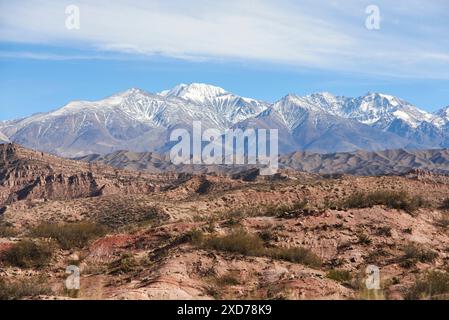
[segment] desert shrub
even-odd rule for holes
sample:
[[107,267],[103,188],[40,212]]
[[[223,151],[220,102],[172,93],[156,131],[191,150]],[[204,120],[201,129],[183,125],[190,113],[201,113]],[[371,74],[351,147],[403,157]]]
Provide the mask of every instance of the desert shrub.
[[118,259],[110,263],[109,268],[109,273],[112,274],[124,274],[135,271],[139,269],[141,264],[139,262],[132,254],[126,253],[125,253]]
[[440,207],[441,209],[445,210],[449,210],[449,198],[445,198],[447,199],[444,199]]
[[390,237],[392,235],[391,232],[391,227],[387,226],[382,226],[384,227],[381,227],[376,230],[376,234],[379,236],[383,236]]
[[121,198],[108,201],[108,203],[102,205],[102,207],[97,217],[97,222],[102,225],[114,230],[133,227],[135,226],[140,227],[145,227],[151,225],[155,225],[168,218],[168,216],[158,207],[153,205],[149,205],[145,202],[137,198],[131,199],[123,199]]
[[257,216],[262,216],[285,217],[292,217],[306,209],[308,204],[307,199],[302,201],[297,201],[291,204],[284,205],[280,205],[270,204],[263,207],[257,209],[257,213],[252,214],[250,215]]
[[213,236],[206,238],[203,242],[203,246],[207,248],[217,250],[238,253],[245,255],[254,255],[256,256],[264,254],[264,249],[263,242],[258,236],[250,234],[243,230],[238,229],[227,235],[221,236]]
[[61,248],[66,250],[74,248],[81,248],[88,244],[90,240],[103,236],[106,232],[106,228],[100,225],[88,222],[81,222],[79,223],[55,224],[43,224],[36,227],[31,231],[31,235],[35,237],[48,238],[55,239],[61,247]]
[[224,224],[225,226],[229,226],[230,227],[235,226],[241,223],[241,222],[248,214],[241,209],[237,209],[236,211],[235,209],[224,213],[220,218],[226,220]]
[[371,243],[371,240],[370,236],[365,233],[361,231],[359,232],[357,232],[356,237],[357,235],[358,243],[363,245],[367,245]]
[[204,238],[203,234],[200,230],[194,229],[189,231],[185,234],[186,240],[188,242],[190,242],[194,244],[199,246],[201,245]]
[[410,244],[405,246],[403,250],[404,254],[401,262],[401,266],[406,267],[414,266],[413,265],[418,262],[426,263],[430,263],[434,261],[438,257],[437,253],[433,251],[419,246],[414,244]]
[[240,284],[240,282],[238,278],[237,279],[237,274],[234,272],[230,272],[226,274],[215,279],[215,283],[219,286],[231,286]]
[[227,235],[217,236],[203,237],[201,245],[204,248],[241,254],[249,256],[265,256],[273,258],[316,267],[321,266],[321,259],[308,249],[299,247],[281,248],[265,248],[263,240],[259,236],[249,233],[242,229],[237,229]]
[[351,274],[348,270],[334,269],[329,271],[326,273],[327,278],[343,283],[347,283],[350,282],[352,278]]
[[259,236],[263,241],[268,242],[276,239],[276,233],[271,230],[266,229],[268,230],[264,230],[260,232],[259,231]]
[[421,277],[417,279],[413,285],[409,288],[405,297],[407,300],[430,299],[438,299],[440,298],[447,299],[449,292],[449,273],[445,272],[437,271],[430,271]]
[[357,192],[347,198],[343,203],[343,207],[348,208],[365,208],[372,207],[376,205],[383,205],[389,208],[394,209],[403,210],[408,212],[412,212],[422,206],[424,202],[421,197],[413,197],[409,196],[406,192],[402,191],[382,190],[375,191],[366,193],[362,192]]
[[2,257],[2,261],[10,265],[22,268],[42,268],[47,266],[53,255],[54,250],[54,246],[50,243],[46,242],[37,242],[29,240],[22,240],[15,244],[8,250],[4,253]]
[[291,247],[289,248],[270,248],[266,249],[266,255],[267,255],[273,258],[301,264],[312,267],[320,267],[322,263],[321,259],[309,249],[300,247]]
[[0,238],[3,237],[7,238],[12,237],[13,237],[17,236],[18,232],[13,227],[7,226],[2,225],[1,227],[0,225]]
[[35,297],[41,295],[51,295],[52,291],[46,283],[45,279],[38,277],[32,277],[11,281],[7,281],[1,278],[0,279],[0,300],[15,300],[23,298],[30,298]]

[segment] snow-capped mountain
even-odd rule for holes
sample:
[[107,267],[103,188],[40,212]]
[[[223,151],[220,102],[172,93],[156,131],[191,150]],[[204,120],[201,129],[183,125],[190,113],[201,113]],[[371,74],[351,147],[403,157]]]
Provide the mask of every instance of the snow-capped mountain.
[[[192,84],[182,91],[179,86],[171,90],[169,94],[153,94],[134,88],[98,101],[74,101],[57,110],[47,113],[36,114],[27,118],[5,122],[0,129],[15,142],[32,148],[65,156],[79,156],[91,153],[106,153],[118,150],[129,149],[135,151],[164,151],[168,146],[170,131],[177,127],[191,128],[193,121],[201,121],[203,128],[217,128],[222,129],[229,127],[231,123],[245,119],[258,113],[269,105],[255,100],[240,97],[226,92],[220,88],[199,84]],[[200,87],[202,91],[193,92]],[[175,96],[177,92],[181,97]],[[181,91],[186,94],[182,96]]]
[[3,143],[7,143],[9,142],[9,138],[1,132],[0,133],[0,144]]
[[299,150],[305,150],[324,153],[343,151],[351,151],[359,149],[368,150],[379,150],[418,146],[414,143],[391,133],[382,131],[354,120],[341,117],[329,112],[321,105],[313,103],[306,98],[293,95],[288,95],[277,102],[269,109],[254,118],[250,118],[236,125],[241,128],[255,127],[260,128],[279,128],[279,148],[282,153]]
[[328,93],[319,93],[304,97],[307,101],[322,108],[332,114],[346,118],[352,119],[368,125],[383,129],[387,129],[392,122],[399,119],[403,121],[413,128],[417,128],[422,122],[426,122],[430,123],[434,120],[436,116],[419,109],[407,102],[396,97],[388,95],[376,93],[368,93],[367,95],[357,98],[338,97]]
[[356,98],[337,97],[329,93],[320,93],[304,97],[308,102],[319,106],[328,112],[335,115],[363,123],[379,129],[383,131],[390,132],[410,140],[415,143],[435,147],[441,146],[443,133],[441,130],[441,122],[438,115],[426,112],[399,98],[389,95],[377,93],[369,93],[364,96]]
[[[436,113],[437,118],[434,120],[435,124],[440,126],[447,125],[449,122],[449,106],[443,108]],[[439,120],[441,121],[438,121]]]
[[0,122],[0,139],[7,139],[31,148],[70,157],[81,156],[92,153],[102,154],[120,150],[166,152],[172,144],[169,140],[170,132],[176,128],[191,129],[193,121],[201,121],[203,129],[210,128],[225,129],[233,127],[279,129],[279,143],[281,152],[304,150],[323,152],[352,151],[356,149],[375,150],[398,148],[420,148],[449,147],[449,106],[432,115],[399,98],[384,94],[372,93],[356,98],[337,96],[330,93],[318,93],[302,97],[291,94],[272,104],[249,98],[244,98],[212,85],[194,83],[181,85],[155,94],[133,88],[98,101],[74,101],[52,112],[36,114],[22,119]]
[[219,87],[205,84],[195,83],[191,84],[180,84],[170,90],[162,91],[159,95],[170,98],[178,98],[193,104],[198,104],[202,106],[202,110],[207,113],[210,118],[216,123],[219,129],[225,129],[240,121],[256,115],[269,107],[269,104],[264,102],[253,99],[241,97],[228,92]]

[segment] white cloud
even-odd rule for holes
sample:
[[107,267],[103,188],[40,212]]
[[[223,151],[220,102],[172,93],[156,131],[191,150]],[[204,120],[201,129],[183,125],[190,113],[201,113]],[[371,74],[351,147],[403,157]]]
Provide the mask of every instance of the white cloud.
[[[370,31],[365,28],[365,9],[372,1],[314,1],[310,0],[296,1],[241,0],[213,1],[198,0],[182,1],[52,1],[48,0],[15,2],[0,0],[0,41],[13,41],[74,46],[86,49],[148,55],[156,54],[186,59],[239,59],[287,64],[294,66],[408,76],[433,77],[449,77],[449,65],[447,59],[449,49],[448,34],[449,4],[442,0],[420,1],[416,0],[376,1],[382,11],[381,31]],[[65,7],[70,4],[79,5],[81,13],[81,30],[67,30],[65,26]]]

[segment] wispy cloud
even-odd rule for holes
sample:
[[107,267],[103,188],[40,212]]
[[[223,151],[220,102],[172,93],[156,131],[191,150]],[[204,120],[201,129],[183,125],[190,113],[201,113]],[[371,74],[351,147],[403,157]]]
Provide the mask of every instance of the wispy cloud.
[[0,51],[0,58],[19,59],[44,60],[62,61],[77,60],[124,60],[124,57],[107,55],[84,55],[62,54],[44,53],[21,51]]
[[[236,59],[286,64],[294,66],[402,76],[449,78],[449,23],[449,3],[444,0],[420,0],[376,1],[382,17],[380,30],[370,31],[365,28],[366,8],[372,1],[368,0],[298,1],[239,0],[213,1],[198,0],[182,1],[104,1],[54,1],[46,0],[13,2],[0,0],[0,41],[53,44],[81,47],[87,50],[113,52],[140,55],[160,55],[192,60],[211,59]],[[66,30],[65,25],[65,7],[71,3],[80,7],[81,30]],[[22,57],[37,58],[30,53],[23,53]],[[48,53],[48,59],[64,58]],[[87,58],[96,56],[87,54]]]

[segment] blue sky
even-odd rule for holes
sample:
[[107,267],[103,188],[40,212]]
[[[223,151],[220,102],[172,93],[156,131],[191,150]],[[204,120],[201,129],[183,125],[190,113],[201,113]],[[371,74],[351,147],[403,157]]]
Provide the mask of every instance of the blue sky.
[[[358,96],[370,91],[381,92],[398,96],[428,111],[434,111],[449,104],[449,2],[445,0],[420,1],[416,0],[378,1],[349,0],[341,1],[286,1],[250,0],[206,1],[202,0],[182,1],[94,1],[12,1],[0,0],[0,120],[15,118],[58,108],[72,100],[84,99],[95,100],[135,86],[154,93],[169,88],[179,83],[200,82],[214,84],[241,95],[274,101],[289,93],[306,94],[325,91],[340,95]],[[375,4],[380,10],[380,30],[368,30],[364,22],[370,14],[365,12],[367,6]],[[68,5],[75,5],[79,8],[80,28],[68,30],[65,23],[69,15],[65,11]]]

